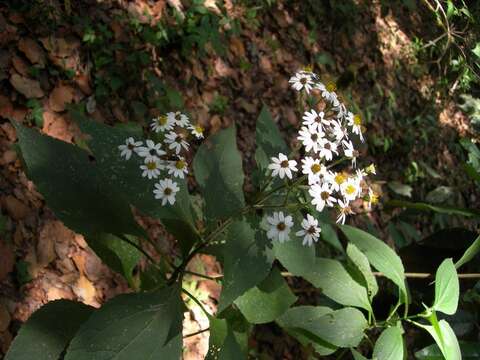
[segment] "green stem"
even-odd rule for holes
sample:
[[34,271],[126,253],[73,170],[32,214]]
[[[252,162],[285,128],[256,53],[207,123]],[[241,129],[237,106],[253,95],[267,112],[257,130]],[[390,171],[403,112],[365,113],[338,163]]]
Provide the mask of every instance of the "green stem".
[[134,242],[130,240],[124,235],[123,234],[121,235],[117,235],[120,239],[132,246],[134,247],[144,255],[157,269],[160,269],[156,261],[140,246]]
[[189,291],[182,287],[182,292],[183,292],[195,302],[201,309],[208,318],[212,317],[211,316],[207,311],[201,302],[192,294]]
[[209,280],[216,281],[218,281],[222,278],[220,277],[213,277],[203,274],[202,274],[195,272],[187,270],[184,270],[184,273],[195,276]]

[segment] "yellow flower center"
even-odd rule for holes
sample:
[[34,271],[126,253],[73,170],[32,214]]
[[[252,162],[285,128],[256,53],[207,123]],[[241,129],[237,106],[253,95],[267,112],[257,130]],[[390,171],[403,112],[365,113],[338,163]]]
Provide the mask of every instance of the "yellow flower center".
[[369,197],[369,201],[371,204],[375,204],[378,203],[379,199],[379,198],[378,194],[374,193],[373,193],[372,194],[371,193]]
[[362,123],[362,119],[360,115],[356,114],[353,118],[353,122],[356,126],[360,126]]
[[330,81],[326,84],[326,86],[325,87],[328,92],[333,92],[337,90],[336,84],[334,82]]
[[351,195],[355,193],[356,189],[353,185],[348,185],[345,189],[346,194]]
[[334,179],[335,182],[339,185],[340,185],[346,181],[346,177],[345,176],[341,174],[337,174]]
[[204,129],[200,125],[196,125],[194,128],[196,133],[203,134]]
[[312,173],[316,174],[317,173],[321,170],[321,166],[320,165],[315,163],[315,164],[312,165],[311,168]]
[[303,70],[303,71],[307,72],[311,72],[313,71],[313,67],[309,65],[308,65],[304,67]]
[[148,162],[147,161],[146,166],[148,170],[153,170],[157,168],[157,166],[156,162]]
[[167,123],[167,118],[164,114],[162,117],[161,115],[158,119],[158,124],[162,126],[166,125]]
[[184,168],[186,164],[185,163],[183,160],[178,160],[177,162],[176,160],[175,167],[180,170]]

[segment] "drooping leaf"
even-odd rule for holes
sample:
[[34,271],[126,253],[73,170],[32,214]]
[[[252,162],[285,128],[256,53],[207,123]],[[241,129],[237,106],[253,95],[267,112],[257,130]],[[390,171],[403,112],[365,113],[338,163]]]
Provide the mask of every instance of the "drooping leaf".
[[309,333],[304,329],[304,325],[310,322],[313,322],[327,314],[333,312],[331,308],[320,306],[299,306],[288,309],[289,310],[275,321],[292,336],[296,338],[301,344],[305,346],[309,344],[312,344],[316,352],[323,356],[331,354],[337,350],[337,346],[334,345],[320,339]]
[[365,281],[369,298],[372,299],[377,294],[378,290],[378,285],[374,275],[371,270],[370,265],[367,258],[352,242],[347,245],[347,255],[352,262],[362,275]]
[[159,200],[155,199],[153,193],[155,181],[142,177],[140,170],[143,160],[139,157],[134,156],[128,161],[121,158],[118,146],[124,143],[126,138],[132,136],[137,140],[141,140],[135,128],[119,127],[112,127],[87,119],[81,112],[73,110],[70,113],[83,132],[88,135],[87,145],[95,157],[95,161],[111,189],[117,189],[126,203],[131,204],[142,213],[161,220],[166,228],[178,241],[185,255],[198,237],[195,229],[190,200],[186,183],[183,179],[174,179],[180,189],[176,196],[176,200],[174,205],[161,206]]
[[462,358],[458,341],[452,329],[449,324],[445,320],[441,320],[437,322],[435,317],[434,325],[426,325],[415,323],[418,326],[424,329],[433,337],[441,352],[446,360],[461,360]]
[[273,321],[282,314],[296,301],[297,297],[293,295],[278,269],[274,268],[268,276],[257,286],[249,290],[244,294],[235,300],[235,303],[247,320],[251,323],[256,324],[267,323]]
[[408,294],[405,281],[404,268],[401,260],[395,252],[382,241],[363,231],[347,225],[340,227],[350,242],[357,246],[357,248],[365,254],[371,265],[381,272],[398,286],[402,293],[404,302],[408,301]]
[[480,251],[480,235],[479,235],[474,242],[470,245],[462,256],[455,264],[455,268],[457,269],[474,258]]
[[127,234],[142,236],[144,233],[134,220],[128,203],[124,201],[121,193],[110,186],[110,181],[104,177],[98,165],[89,159],[89,154],[78,147],[41,134],[34,130],[15,124],[20,146],[27,168],[27,173],[45,199],[48,205],[65,225],[76,232],[86,235],[104,233],[110,233],[118,235]]
[[67,350],[65,360],[85,360],[89,359],[104,360],[110,359],[125,360],[135,358],[140,358],[150,360],[161,358],[167,354],[172,359],[179,359],[181,355],[181,342],[179,338],[182,329],[183,311],[183,305],[180,295],[179,286],[174,286],[147,293],[137,293],[120,295],[106,303],[89,318],[83,325],[75,336]]
[[243,188],[244,176],[242,166],[242,159],[236,145],[236,135],[235,126],[229,128],[221,131],[207,139],[199,148],[194,158],[193,167],[197,182],[201,188],[204,195],[206,208],[205,213],[208,221],[212,221],[216,219],[223,219],[235,214],[244,207],[245,202],[243,192]]
[[401,329],[396,326],[385,329],[377,340],[374,349],[373,354],[373,358],[385,360],[400,360],[404,359],[404,347]]
[[222,311],[241,295],[261,282],[269,273],[273,260],[272,251],[267,247],[268,243],[264,231],[260,230],[254,230],[250,224],[245,220],[240,220],[231,224],[228,230],[224,253],[224,269],[223,288],[219,303],[218,312]]
[[[459,346],[461,351],[462,359],[465,360],[476,360],[480,358],[480,342],[459,342]],[[420,350],[415,353],[415,358],[419,360],[443,360],[445,359],[442,353],[437,344],[432,344]]]
[[35,312],[22,327],[12,343],[8,352],[4,360],[58,360],[65,349],[79,328],[88,318],[95,309],[82,303],[63,300],[59,300],[48,303]]
[[[115,271],[125,276],[130,285],[134,286],[134,280],[132,276],[132,273],[142,256],[141,252],[123,239],[111,234],[90,235],[87,239],[89,245],[102,260],[106,264]],[[137,238],[130,236],[126,236],[127,239],[134,243],[138,242]]]
[[328,297],[338,303],[343,305],[360,307],[368,311],[372,311],[366,288],[357,283],[346,270],[339,261],[323,258],[317,258],[315,265],[310,271],[304,275],[304,278],[318,288]]
[[[336,311],[329,312],[319,317],[314,318],[308,321],[301,322],[296,319],[288,324],[282,316],[277,322],[283,327],[301,330],[304,335],[314,340],[319,338],[321,346],[326,343],[341,347],[354,347],[359,344],[363,337],[363,332],[366,328],[368,324],[362,312],[354,308],[347,307]],[[292,318],[292,314],[288,312],[284,315],[288,318]],[[297,310],[295,314],[303,319],[304,318]],[[296,308],[292,308],[291,311]]]
[[459,297],[459,282],[456,270],[454,265],[452,259],[445,259],[437,270],[435,280],[435,299],[432,308],[443,313],[451,315],[455,313],[457,309]]

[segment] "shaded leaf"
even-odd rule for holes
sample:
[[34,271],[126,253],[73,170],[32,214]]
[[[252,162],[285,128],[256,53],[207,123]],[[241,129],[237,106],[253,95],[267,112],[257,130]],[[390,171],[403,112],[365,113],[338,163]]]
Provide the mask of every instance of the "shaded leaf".
[[455,264],[456,269],[460,268],[462,266],[466,263],[473,259],[478,253],[480,250],[480,234],[471,245],[470,245],[462,256]]
[[437,270],[435,278],[435,299],[432,308],[443,313],[451,315],[455,313],[457,309],[459,297],[459,282],[456,270],[454,265],[452,259],[445,259]]
[[389,200],[385,205],[389,207],[403,207],[416,210],[423,211],[431,211],[436,212],[442,214],[454,215],[458,215],[468,217],[480,217],[480,212],[476,210],[452,207],[447,206],[433,205],[425,203],[419,202],[412,202],[400,200]]
[[393,181],[388,183],[388,187],[394,192],[399,195],[405,196],[406,197],[410,197],[412,196],[412,192],[413,190],[411,186],[403,184],[397,181]]
[[63,352],[79,328],[90,316],[94,308],[81,303],[63,300],[59,300],[48,303],[35,312],[21,328],[10,347],[9,351],[6,355],[5,360],[57,360]]
[[373,353],[373,359],[390,360],[404,360],[404,347],[401,329],[398,327],[391,327],[384,330],[378,339],[375,345]]
[[316,260],[315,255],[315,246],[304,246],[300,240],[296,239],[292,239],[292,240],[281,243],[277,241],[273,241],[273,249],[275,256],[286,269],[295,276],[302,276],[310,271],[315,265]]
[[368,293],[369,298],[372,299],[377,294],[378,290],[378,285],[374,275],[371,270],[370,265],[367,258],[352,242],[347,245],[347,255],[352,262],[362,275],[365,281]]
[[[443,356],[441,351],[437,344],[432,344],[416,352],[415,353],[415,358],[419,360],[444,360],[444,356]],[[480,342],[459,342],[459,344],[463,360],[475,360],[480,358]]]

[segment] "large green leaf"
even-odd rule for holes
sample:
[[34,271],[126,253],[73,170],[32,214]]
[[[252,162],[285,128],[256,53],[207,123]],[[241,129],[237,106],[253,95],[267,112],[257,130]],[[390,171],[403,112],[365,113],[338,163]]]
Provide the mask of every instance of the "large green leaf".
[[311,343],[316,352],[323,356],[329,355],[336,351],[338,347],[318,338],[304,329],[304,325],[310,322],[313,322],[327,314],[333,312],[331,308],[320,306],[300,306],[291,308],[284,314],[275,321],[292,336],[296,338],[302,345],[306,346]]
[[474,258],[480,251],[480,235],[479,235],[474,242],[470,245],[462,256],[455,264],[455,266],[457,269]]
[[178,338],[182,330],[183,306],[178,285],[147,293],[138,293],[121,295],[116,297],[105,304],[90,317],[82,326],[68,347],[65,360],[105,360],[110,359],[123,360],[139,358],[149,360],[162,358],[179,359],[182,353],[181,342]]
[[371,270],[370,265],[366,256],[352,243],[347,244],[347,257],[351,260],[355,267],[361,274],[365,283],[367,290],[369,298],[372,299],[377,294],[378,290],[378,285],[374,275]]
[[270,163],[270,159],[272,156],[276,156],[280,153],[288,154],[289,150],[284,140],[267,107],[264,105],[257,120],[256,127],[256,143],[255,160],[261,171],[265,171]]
[[404,347],[401,328],[397,327],[391,327],[384,330],[378,339],[375,345],[373,353],[373,359],[390,360],[404,360]]
[[60,300],[48,303],[35,312],[22,327],[12,343],[8,352],[4,360],[58,360],[65,349],[79,328],[88,318],[91,314],[94,308],[81,303],[63,300]]
[[[281,317],[277,321],[281,327],[295,329],[315,341],[320,340],[321,345],[329,344],[340,347],[354,347],[359,344],[363,337],[363,333],[368,325],[367,321],[362,313],[358,309],[346,307],[336,311],[332,311],[328,308],[316,308],[305,311],[307,307],[297,307],[289,310]],[[323,315],[319,316],[314,316],[317,311]]]
[[408,293],[405,281],[404,267],[400,258],[395,252],[382,241],[363,231],[347,225],[344,225],[340,227],[350,242],[357,246],[358,249],[364,253],[369,261],[377,270],[381,272],[398,286],[402,293],[404,302],[408,302]]
[[399,200],[389,200],[385,205],[389,207],[399,207],[413,209],[421,211],[431,211],[442,214],[452,215],[456,215],[468,217],[480,217],[480,211],[476,210],[462,208],[452,207],[447,206],[433,205],[426,203],[418,202],[414,202]]
[[[464,360],[476,360],[480,358],[480,342],[459,342],[462,358]],[[432,344],[420,350],[415,353],[415,358],[421,360],[443,360],[445,359],[440,349],[436,344]]]
[[435,299],[432,308],[449,315],[453,315],[457,309],[459,297],[459,282],[456,270],[454,265],[452,259],[445,259],[437,270],[435,280]]
[[459,344],[455,335],[455,334],[449,324],[444,320],[436,321],[436,317],[432,317],[434,318],[433,325],[426,325],[415,323],[418,326],[424,329],[433,337],[441,352],[446,360],[461,360],[462,358]]
[[[106,264],[112,269],[117,272],[124,275],[131,286],[134,286],[134,281],[132,273],[142,256],[142,253],[136,248],[123,239],[111,234],[100,234],[96,235],[88,236],[87,241],[89,245],[102,260]],[[138,239],[131,236],[127,236],[125,237],[133,243],[138,243]]]
[[327,296],[338,303],[344,305],[360,307],[369,311],[372,311],[366,288],[357,283],[346,270],[340,262],[332,259],[321,258],[317,258],[315,265],[310,271],[304,275],[304,278],[322,291]]
[[118,235],[129,234],[142,236],[144,233],[133,218],[129,204],[124,200],[121,192],[111,186],[110,180],[106,177],[98,164],[90,160],[87,152],[76,146],[42,135],[35,130],[15,124],[23,159],[25,160],[28,175],[46,200],[47,204],[64,223],[68,228],[85,235],[93,235],[101,233],[110,233]]
[[355,360],[369,360],[365,357],[360,353],[356,350],[355,349],[351,349],[352,355],[354,359]]
[[235,214],[244,207],[245,203],[243,192],[243,188],[244,176],[242,166],[242,159],[236,145],[236,134],[235,127],[233,126],[221,131],[207,139],[200,147],[195,156],[193,164],[194,171],[197,182],[201,188],[205,199],[205,213],[208,221],[226,218]]
[[270,274],[257,286],[249,290],[244,294],[235,300],[235,303],[247,320],[251,323],[256,324],[267,323],[273,321],[282,314],[295,302],[297,298],[291,291],[277,268],[273,268]]
[[268,243],[264,231],[260,230],[254,230],[250,224],[245,220],[239,220],[230,225],[227,235],[224,250],[224,270],[223,287],[218,309],[221,312],[240,296],[261,282],[269,273],[273,260],[272,251],[267,247]]
[[277,241],[273,241],[273,249],[275,256],[286,269],[295,276],[302,276],[310,271],[315,265],[316,258],[315,257],[315,246],[304,246],[299,238],[281,243]]
[[118,191],[127,204],[131,204],[144,214],[160,219],[166,228],[179,242],[184,253],[188,252],[192,245],[198,237],[194,225],[194,220],[187,188],[186,181],[181,179],[175,179],[180,189],[176,196],[176,201],[174,205],[161,206],[159,200],[155,199],[153,193],[155,182],[141,176],[140,167],[143,160],[139,157],[133,156],[130,160],[126,161],[119,155],[118,146],[124,143],[126,138],[131,136],[140,141],[136,130],[123,127],[111,127],[85,118],[83,114],[78,111],[71,111],[71,115],[85,134],[89,137],[87,143],[95,158],[95,162],[110,188]]

